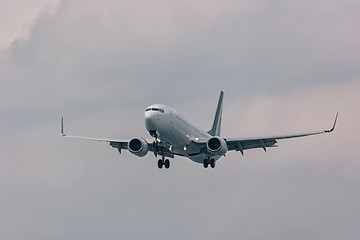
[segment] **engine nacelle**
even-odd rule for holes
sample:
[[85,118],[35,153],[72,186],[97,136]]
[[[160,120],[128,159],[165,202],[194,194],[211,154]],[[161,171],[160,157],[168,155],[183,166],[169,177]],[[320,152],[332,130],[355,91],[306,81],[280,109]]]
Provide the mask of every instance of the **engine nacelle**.
[[133,139],[129,141],[128,146],[128,150],[133,154],[140,157],[144,157],[148,152],[149,151],[148,144],[145,139],[141,138],[133,138]]
[[228,150],[228,147],[226,142],[223,138],[216,136],[211,138],[210,138],[207,143],[207,150],[211,153],[213,153],[219,156],[221,156],[225,155]]

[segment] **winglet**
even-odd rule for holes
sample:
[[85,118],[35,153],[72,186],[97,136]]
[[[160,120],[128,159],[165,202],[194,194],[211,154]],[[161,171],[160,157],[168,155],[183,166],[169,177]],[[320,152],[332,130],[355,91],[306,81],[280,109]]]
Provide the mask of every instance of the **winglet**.
[[66,136],[65,132],[64,134],[63,120],[63,116],[61,119],[61,133],[59,133],[63,136]]
[[334,131],[336,123],[338,116],[338,112],[337,112],[334,123],[332,128],[328,130],[325,130],[326,133]]

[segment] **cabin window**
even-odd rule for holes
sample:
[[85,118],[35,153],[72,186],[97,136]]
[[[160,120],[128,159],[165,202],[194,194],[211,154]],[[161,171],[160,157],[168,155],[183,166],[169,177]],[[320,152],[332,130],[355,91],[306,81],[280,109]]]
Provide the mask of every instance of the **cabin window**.
[[164,113],[164,110],[160,108],[147,108],[146,111],[157,111],[163,113]]

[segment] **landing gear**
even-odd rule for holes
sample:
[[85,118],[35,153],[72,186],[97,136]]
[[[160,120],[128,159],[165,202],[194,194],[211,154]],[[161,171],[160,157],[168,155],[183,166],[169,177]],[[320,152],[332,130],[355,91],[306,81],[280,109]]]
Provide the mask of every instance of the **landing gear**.
[[167,159],[165,159],[165,154],[167,153],[167,149],[158,138],[158,135],[156,130],[152,130],[148,132],[150,132],[151,136],[155,137],[155,138],[152,144],[153,150],[155,157],[159,156],[158,155],[162,156],[162,158],[158,160],[158,168],[161,169],[162,169],[164,165],[167,170],[170,166],[170,161]]
[[212,168],[216,167],[215,166],[215,159],[211,159],[210,162],[211,169]]
[[204,159],[203,164],[204,168],[208,168],[208,167],[210,163],[211,168],[214,168],[215,166],[215,159]]
[[209,164],[209,159],[204,159],[203,164],[204,168],[207,168]]
[[163,167],[164,163],[162,159],[159,159],[158,162],[158,168],[161,169]]
[[167,167],[167,170],[170,166],[170,162],[167,158],[164,163],[166,169]]
[[159,144],[156,138],[154,142],[153,140],[153,147],[154,151],[153,151],[155,156],[156,158],[158,154],[158,150]]
[[167,158],[166,161],[164,156],[163,158],[158,160],[158,168],[161,169],[162,169],[162,168],[164,165],[167,170],[170,166],[170,162]]

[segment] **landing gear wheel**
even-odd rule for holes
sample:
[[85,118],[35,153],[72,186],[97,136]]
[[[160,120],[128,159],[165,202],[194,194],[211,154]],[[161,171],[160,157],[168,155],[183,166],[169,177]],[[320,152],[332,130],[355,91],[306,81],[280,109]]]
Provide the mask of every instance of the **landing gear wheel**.
[[209,160],[208,159],[204,159],[203,165],[205,169],[206,168],[207,168],[209,164]]
[[216,167],[215,166],[215,159],[211,159],[210,162],[211,169],[212,168]]
[[167,158],[164,162],[165,168],[167,168],[167,170],[170,166],[170,162]]
[[164,161],[161,159],[159,159],[158,162],[158,167],[160,170],[163,166],[164,165]]

